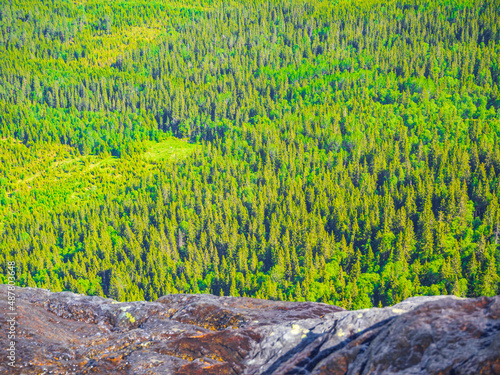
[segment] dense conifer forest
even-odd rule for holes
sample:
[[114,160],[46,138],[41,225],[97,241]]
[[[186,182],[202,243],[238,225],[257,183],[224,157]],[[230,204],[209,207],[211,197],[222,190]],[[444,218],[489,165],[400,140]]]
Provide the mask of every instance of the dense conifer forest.
[[500,91],[500,2],[496,0],[243,1],[187,0],[0,0],[0,255],[1,281],[6,282],[7,261],[16,261],[18,284],[131,300],[152,300],[169,293],[205,293],[296,301],[321,301],[351,309],[394,304],[410,296],[448,294],[470,297],[500,293]]

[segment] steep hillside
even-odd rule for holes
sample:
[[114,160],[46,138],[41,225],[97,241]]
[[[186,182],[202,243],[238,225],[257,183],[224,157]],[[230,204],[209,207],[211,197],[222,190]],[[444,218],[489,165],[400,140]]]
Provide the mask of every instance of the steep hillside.
[[451,294],[462,297],[492,296],[499,293],[500,279],[500,8],[498,0],[354,0],[350,1],[124,0],[0,0],[0,282],[6,283],[8,261],[15,261],[17,285],[111,297],[119,301],[152,300],[170,293],[206,293],[287,301],[317,301],[353,309],[392,305],[413,296]]

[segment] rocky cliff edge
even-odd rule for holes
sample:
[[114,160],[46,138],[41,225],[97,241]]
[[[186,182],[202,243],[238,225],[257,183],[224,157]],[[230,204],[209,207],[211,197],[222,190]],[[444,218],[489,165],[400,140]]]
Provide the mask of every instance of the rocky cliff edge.
[[68,292],[54,293],[42,289],[16,288],[15,368],[8,365],[10,319],[6,285],[0,285],[0,374],[219,374],[494,374],[500,374],[500,296],[491,298],[463,299],[448,296],[411,298],[392,307],[347,311],[335,306],[318,303],[277,302],[248,298],[217,297],[210,295],[167,295],[154,302],[135,302],[119,303],[111,299],[85,296]]

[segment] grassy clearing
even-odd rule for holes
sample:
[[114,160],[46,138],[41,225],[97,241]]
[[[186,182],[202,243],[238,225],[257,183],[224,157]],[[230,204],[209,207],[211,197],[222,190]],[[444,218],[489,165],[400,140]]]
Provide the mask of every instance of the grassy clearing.
[[[124,176],[128,178],[142,168],[155,169],[157,161],[176,161],[181,160],[191,154],[199,145],[191,144],[184,140],[171,138],[161,142],[147,141],[144,153],[121,159],[108,155],[94,156],[96,155],[78,156],[69,146],[55,145],[45,145],[36,152],[36,158],[20,161],[16,167],[8,171],[9,179],[5,181],[6,203],[0,213],[5,215],[10,211],[8,207],[9,198],[20,197],[32,207],[43,205],[51,207],[65,203],[74,204],[98,194],[102,194],[108,186],[125,181]],[[25,145],[15,142],[14,147],[19,148],[18,152],[27,152]]]
[[181,140],[176,138],[172,138],[161,142],[147,142],[147,151],[143,155],[144,159],[151,161],[166,160],[170,160],[175,161],[186,157],[192,153],[199,145],[189,143],[185,140]]
[[89,42],[92,47],[92,54],[87,58],[81,60],[80,64],[96,65],[101,67],[108,66],[117,61],[120,55],[124,55],[129,51],[135,49],[140,45],[146,43],[152,43],[165,30],[159,26],[133,26],[129,28],[118,29],[108,34],[103,34],[91,36]]

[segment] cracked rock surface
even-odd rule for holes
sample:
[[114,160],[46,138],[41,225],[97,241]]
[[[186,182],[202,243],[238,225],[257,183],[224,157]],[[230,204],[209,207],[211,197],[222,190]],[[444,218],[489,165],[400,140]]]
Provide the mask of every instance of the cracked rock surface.
[[490,298],[460,299],[453,297],[414,297],[392,307],[350,311],[334,306],[318,303],[278,302],[247,298],[218,297],[210,295],[167,295],[154,302],[137,302],[119,303],[111,299],[84,296],[68,292],[54,293],[41,289],[17,288],[16,364],[14,368],[7,365],[7,349],[10,341],[7,337],[8,321],[7,287],[0,284],[0,346],[0,374],[277,374],[500,374],[500,296]]

